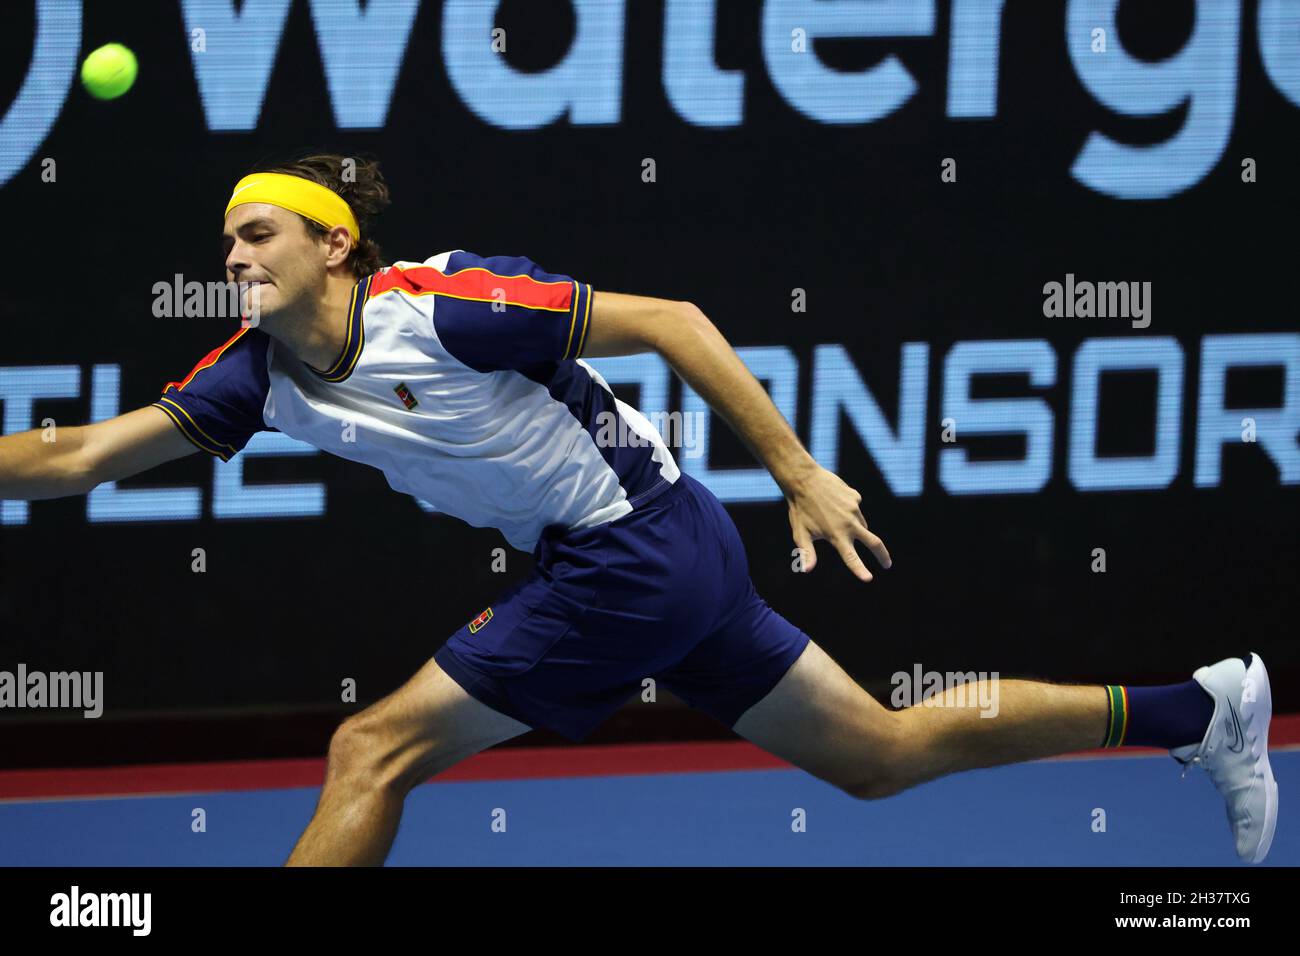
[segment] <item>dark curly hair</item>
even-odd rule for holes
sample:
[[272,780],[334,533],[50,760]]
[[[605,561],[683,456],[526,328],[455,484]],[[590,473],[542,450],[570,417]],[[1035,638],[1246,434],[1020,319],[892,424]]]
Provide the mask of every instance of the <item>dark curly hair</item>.
[[[374,220],[391,202],[388,188],[376,159],[362,156],[347,157],[331,153],[311,152],[286,161],[262,163],[249,171],[285,174],[305,178],[334,191],[347,202],[357,220],[363,236],[350,253],[349,265],[358,280],[386,265],[379,245],[370,235]],[[323,238],[329,231],[318,223],[300,216],[310,234]]]

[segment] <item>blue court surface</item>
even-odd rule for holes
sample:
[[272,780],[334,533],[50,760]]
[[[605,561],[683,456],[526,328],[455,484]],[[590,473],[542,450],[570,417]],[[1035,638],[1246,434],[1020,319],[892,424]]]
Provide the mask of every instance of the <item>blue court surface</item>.
[[[389,864],[420,866],[821,866],[968,865],[991,866],[1238,866],[1221,799],[1202,770],[1190,771],[1185,780],[1173,760],[1163,755],[1049,760],[951,775],[881,801],[859,802],[796,768],[432,782],[411,793]],[[0,866],[177,865],[185,866],[280,865],[311,817],[319,791],[315,786],[250,791],[6,801],[0,804]],[[1300,750],[1290,747],[1270,753],[1280,792],[1280,820],[1267,866],[1300,865],[1300,830],[1291,796],[1300,792]],[[194,809],[204,810],[207,832],[191,832]],[[1098,809],[1104,812],[1105,832],[1093,831]]]

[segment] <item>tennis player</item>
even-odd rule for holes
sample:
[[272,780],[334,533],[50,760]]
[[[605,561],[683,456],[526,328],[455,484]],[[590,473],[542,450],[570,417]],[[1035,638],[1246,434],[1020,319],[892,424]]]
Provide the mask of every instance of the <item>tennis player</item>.
[[100,423],[60,429],[55,444],[31,430],[0,438],[0,498],[32,499],[74,495],[199,450],[228,462],[260,430],[278,430],[332,454],[381,469],[392,487],[476,526],[498,528],[514,548],[535,555],[535,570],[456,632],[404,686],[340,724],[329,745],[326,778],[316,811],[289,858],[289,864],[381,864],[389,852],[409,790],[478,751],[540,726],[580,741],[651,679],[763,748],[858,798],[879,799],[945,774],[1099,747],[1166,747],[1184,767],[1203,766],[1224,799],[1238,855],[1244,861],[1263,861],[1274,834],[1278,797],[1266,750],[1272,697],[1261,657],[1227,658],[1170,687],[1080,686],[1006,679],[969,697],[998,693],[995,720],[946,691],[946,706],[884,707],[864,691],[807,635],[773,611],[753,587],[741,538],[718,499],[678,468],[662,437],[641,413],[618,399],[586,358],[655,351],[728,422],[771,473],[785,495],[793,540],[810,572],[817,562],[814,541],[827,540],[856,577],[871,582],[858,542],[886,569],[891,556],[862,514],[859,493],[816,462],[711,321],[691,303],[602,291],[521,257],[481,256],[460,249],[384,266],[369,229],[389,196],[376,163],[316,154],[239,179],[224,213],[225,275],[258,297],[258,315],[147,406]]

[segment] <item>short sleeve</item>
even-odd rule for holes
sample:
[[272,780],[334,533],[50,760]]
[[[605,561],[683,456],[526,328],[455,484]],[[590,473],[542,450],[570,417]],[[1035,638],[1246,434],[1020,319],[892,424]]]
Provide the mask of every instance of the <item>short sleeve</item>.
[[423,280],[429,282],[436,297],[433,313],[434,329],[445,350],[464,364],[481,372],[518,368],[579,358],[585,341],[592,297],[591,286],[565,275],[549,273],[524,257],[481,257],[459,249],[449,255],[445,270],[429,269]]
[[200,449],[226,461],[242,450],[254,433],[268,429],[262,414],[269,387],[267,364],[268,337],[257,329],[243,328],[224,344],[206,355],[182,381],[167,383],[159,400],[153,404],[165,412],[188,439]]

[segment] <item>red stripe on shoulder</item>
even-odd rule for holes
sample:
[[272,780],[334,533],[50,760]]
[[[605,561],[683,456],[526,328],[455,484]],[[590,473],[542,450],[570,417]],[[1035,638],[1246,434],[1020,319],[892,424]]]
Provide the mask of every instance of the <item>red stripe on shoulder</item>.
[[375,276],[368,291],[370,297],[396,289],[416,295],[439,294],[465,299],[491,302],[503,299],[507,303],[535,309],[567,312],[572,304],[573,283],[568,279],[543,282],[526,275],[503,276],[481,267],[469,267],[448,275],[431,266],[422,265],[408,268],[389,267],[388,271]]

